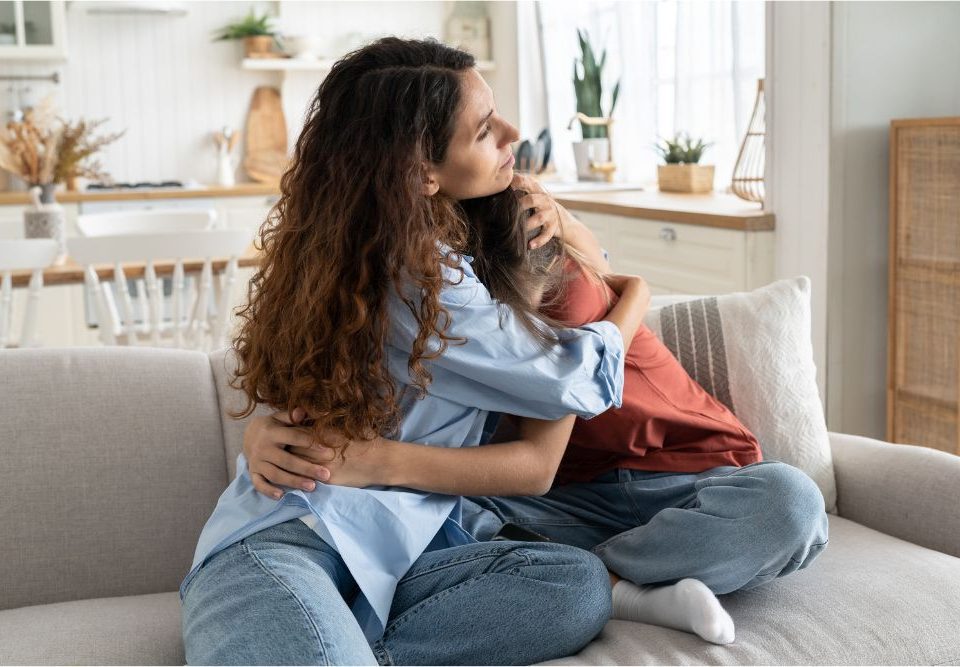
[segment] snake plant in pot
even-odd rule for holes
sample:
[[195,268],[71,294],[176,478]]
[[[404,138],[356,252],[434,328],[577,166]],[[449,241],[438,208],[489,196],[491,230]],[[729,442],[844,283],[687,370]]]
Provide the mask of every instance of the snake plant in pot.
[[[601,99],[603,91],[602,74],[607,55],[605,47],[598,62],[587,32],[579,29],[577,31],[582,57],[574,59],[573,80],[577,102],[577,111],[589,117],[611,119],[621,89],[619,79],[613,87],[608,113],[604,114],[601,105]],[[598,180],[602,177],[590,170],[589,165],[591,159],[597,162],[606,162],[609,158],[607,136],[607,125],[589,125],[581,120],[582,140],[573,144],[578,176],[582,180]]]

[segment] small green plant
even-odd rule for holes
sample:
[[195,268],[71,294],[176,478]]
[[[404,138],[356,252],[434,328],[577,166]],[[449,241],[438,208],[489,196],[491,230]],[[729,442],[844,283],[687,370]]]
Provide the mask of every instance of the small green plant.
[[[606,49],[603,50],[599,62],[595,58],[594,51],[585,30],[578,29],[577,32],[581,50],[581,59],[574,59],[573,81],[577,100],[577,111],[592,117],[611,117],[619,95],[620,85],[619,79],[614,86],[609,112],[605,115],[602,111],[601,106],[602,83],[601,78],[606,59]],[[593,138],[607,138],[607,127],[603,125],[588,125],[581,122],[582,135],[584,139]],[[583,76],[579,76],[578,65],[582,68]]]
[[276,32],[270,24],[271,18],[268,14],[258,17],[255,14],[254,9],[251,8],[249,12],[243,20],[228,25],[218,30],[219,35],[215,37],[213,41],[242,39],[247,37],[258,36],[271,36],[275,37]]
[[697,139],[696,144],[687,134],[679,133],[671,140],[664,139],[662,144],[655,144],[654,148],[666,164],[697,164],[706,148],[712,145],[712,142],[705,144],[701,139]]

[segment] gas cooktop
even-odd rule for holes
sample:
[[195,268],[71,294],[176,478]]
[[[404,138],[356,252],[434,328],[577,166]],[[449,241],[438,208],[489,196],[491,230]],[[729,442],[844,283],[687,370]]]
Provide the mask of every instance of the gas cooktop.
[[179,181],[164,181],[162,182],[146,182],[128,183],[124,182],[112,183],[92,183],[87,185],[87,190],[108,190],[131,189],[162,189],[166,188],[175,189],[181,189],[185,187],[183,183]]

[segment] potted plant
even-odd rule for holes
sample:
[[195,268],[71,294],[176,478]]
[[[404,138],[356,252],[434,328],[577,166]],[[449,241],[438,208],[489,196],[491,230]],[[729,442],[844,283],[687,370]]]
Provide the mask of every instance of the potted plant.
[[705,149],[712,144],[705,144],[702,139],[697,139],[695,144],[689,135],[679,134],[671,140],[663,140],[663,144],[654,145],[655,150],[659,153],[665,164],[658,166],[658,182],[660,190],[666,192],[703,193],[712,191],[714,178],[714,165],[700,165],[699,162]]
[[0,129],[0,167],[23,180],[29,187],[33,203],[24,210],[24,235],[28,238],[51,238],[57,240],[59,249],[58,264],[65,256],[65,213],[55,200],[55,188],[58,183],[71,180],[78,176],[106,177],[97,163],[84,165],[83,161],[102,147],[118,138],[122,133],[93,140],[89,135],[104,120],[89,124],[82,120],[72,124],[56,116],[51,94],[39,104],[27,111],[21,121],[10,121]]
[[272,44],[279,46],[276,36],[276,32],[270,23],[271,17],[267,14],[257,17],[252,7],[248,14],[240,21],[228,25],[220,29],[213,41],[244,39],[245,57],[256,58],[274,57],[271,51]]
[[[602,72],[606,59],[605,47],[598,62],[586,31],[577,30],[582,57],[574,60],[573,80],[577,101],[577,111],[589,117],[608,118],[612,116],[619,95],[620,83],[618,79],[613,89],[609,111],[604,116],[601,106],[602,84]],[[597,162],[609,161],[607,137],[607,125],[589,125],[581,121],[582,141],[573,144],[579,180],[600,180],[604,175],[591,172],[589,165],[591,159]]]

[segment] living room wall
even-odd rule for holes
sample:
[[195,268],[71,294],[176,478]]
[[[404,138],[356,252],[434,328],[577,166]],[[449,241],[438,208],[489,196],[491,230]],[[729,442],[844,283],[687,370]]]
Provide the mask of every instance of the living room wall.
[[960,116],[960,3],[916,2],[836,2],[832,4],[832,99],[831,104],[828,299],[828,411],[830,429],[881,438],[885,436],[887,339],[888,219],[888,137],[890,120],[898,118]]

